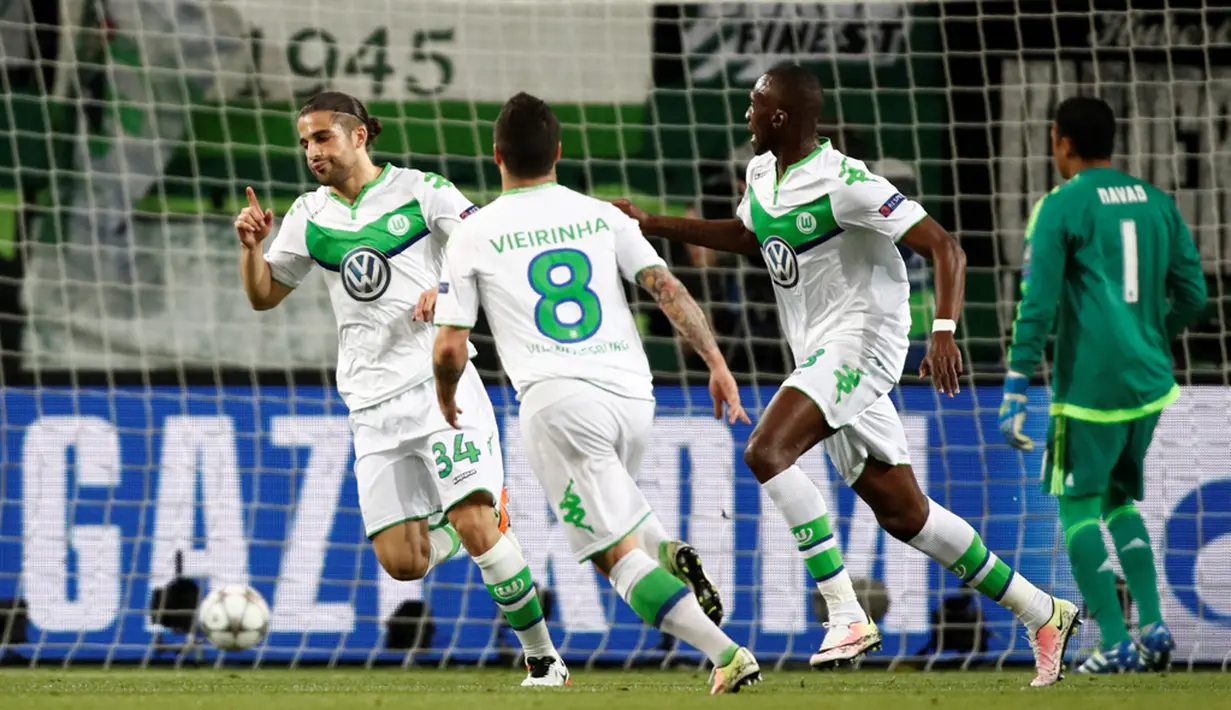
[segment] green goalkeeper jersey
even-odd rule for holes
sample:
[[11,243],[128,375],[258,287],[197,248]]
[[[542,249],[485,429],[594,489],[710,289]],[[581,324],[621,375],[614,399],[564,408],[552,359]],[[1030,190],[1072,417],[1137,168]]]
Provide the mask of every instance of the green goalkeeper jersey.
[[1031,376],[1055,324],[1051,414],[1098,422],[1128,421],[1163,409],[1180,394],[1173,375],[1170,342],[1203,310],[1207,295],[1203,271],[1189,230],[1171,197],[1149,184],[1111,168],[1089,168],[1053,190],[1037,203],[1027,225],[1022,292],[1009,355],[1009,371]]

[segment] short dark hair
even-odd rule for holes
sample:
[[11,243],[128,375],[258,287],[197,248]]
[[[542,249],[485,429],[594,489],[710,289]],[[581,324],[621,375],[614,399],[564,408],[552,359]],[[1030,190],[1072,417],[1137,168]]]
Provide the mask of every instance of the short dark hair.
[[353,124],[349,129],[362,125],[367,129],[368,135],[366,146],[370,149],[383,128],[380,120],[370,116],[364,103],[357,98],[345,93],[334,91],[327,91],[316,94],[302,107],[298,115],[299,117],[318,111],[327,111],[333,113],[335,122],[339,120],[345,121],[351,120]]
[[561,133],[560,122],[548,104],[535,96],[522,92],[514,96],[505,103],[496,122],[494,132],[494,142],[510,175],[520,178],[536,178],[549,174],[554,166]]
[[1108,103],[1098,97],[1076,96],[1065,100],[1058,106],[1055,117],[1055,127],[1058,138],[1068,138],[1078,156],[1086,160],[1104,160],[1112,157],[1116,130],[1116,123],[1113,111]]
[[823,111],[823,90],[819,79],[812,70],[794,63],[784,63],[771,68],[767,73],[772,83],[778,85],[775,90],[781,105],[789,114],[799,114],[799,118],[810,121],[819,122]]

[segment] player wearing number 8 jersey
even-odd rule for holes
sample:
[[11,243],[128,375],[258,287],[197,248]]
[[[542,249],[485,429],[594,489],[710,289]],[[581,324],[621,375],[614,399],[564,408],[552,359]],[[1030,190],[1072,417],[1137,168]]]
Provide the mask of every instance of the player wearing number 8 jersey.
[[[1051,417],[1043,470],[1043,489],[1059,497],[1059,510],[1075,579],[1102,634],[1102,647],[1078,669],[1083,672],[1102,673],[1165,668],[1174,644],[1162,619],[1150,538],[1134,503],[1144,496],[1144,460],[1162,409],[1177,399],[1180,392],[1173,375],[1170,343],[1203,308],[1206,298],[1205,279],[1192,237],[1172,198],[1151,185],[1110,167],[1116,124],[1110,106],[1095,97],[1073,97],[1059,105],[1052,129],[1053,158],[1065,182],[1037,203],[1027,224],[1022,296],[1015,324],[1001,414],[1001,431],[1014,447],[1031,450],[1033,442],[1021,432],[1026,415],[1026,391],[1054,323],[1056,339],[1052,373]],[[1100,517],[1110,530],[1124,574],[1139,611],[1141,649],[1129,638],[1100,526]]]
[[644,238],[636,224],[611,206],[554,183],[560,148],[560,124],[550,108],[537,98],[521,93],[505,104],[495,127],[495,159],[501,170],[504,193],[453,234],[448,246],[437,311],[436,379],[441,410],[451,422],[458,416],[457,383],[465,364],[467,338],[482,305],[493,332],[500,358],[521,402],[520,421],[530,464],[561,523],[567,542],[580,561],[591,560],[642,619],[704,652],[715,664],[712,693],[734,692],[761,677],[752,653],[734,643],[707,614],[718,600],[691,547],[669,539],[634,480],[654,421],[655,404],[650,370],[620,278],[641,284],[710,367],[716,417],[726,403],[730,420],[746,420],[734,380],[697,305]]
[[456,429],[444,420],[436,406],[430,359],[435,332],[431,317],[445,241],[476,208],[447,180],[438,175],[373,163],[368,151],[381,126],[356,98],[330,91],[309,100],[297,120],[305,157],[322,187],[299,198],[284,219],[266,255],[259,244],[271,232],[273,213],[261,209],[253,189],[248,189],[249,204],[234,223],[242,245],[241,275],[252,305],[259,310],[275,307],[318,266],[323,267],[338,325],[338,388],[350,412],[356,457],[355,471],[364,526],[384,570],[399,580],[422,579],[433,566],[451,559],[463,544],[532,661],[524,685],[565,685],[569,677],[549,636],[528,566],[512,534],[503,500],[503,466],[493,409],[474,366],[467,364],[459,396],[468,412]]

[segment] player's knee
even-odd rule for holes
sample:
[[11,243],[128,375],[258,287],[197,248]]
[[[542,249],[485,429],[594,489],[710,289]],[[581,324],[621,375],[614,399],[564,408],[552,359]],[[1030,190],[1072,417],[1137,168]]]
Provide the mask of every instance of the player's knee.
[[463,545],[471,556],[481,555],[495,545],[501,535],[490,494],[483,492],[478,492],[453,506],[448,512],[448,518],[458,535]]
[[908,542],[913,539],[924,529],[929,513],[929,506],[926,497],[909,495],[903,495],[882,505],[879,510],[874,511],[881,528],[899,541]]
[[392,578],[399,581],[413,581],[423,579],[429,570],[429,557],[413,554],[396,554],[380,558],[381,565]]
[[788,460],[781,447],[774,445],[767,441],[765,437],[754,432],[745,449],[744,456],[744,461],[759,482],[764,483],[793,464],[794,460]]
[[374,549],[378,560],[384,570],[394,579],[400,581],[414,581],[425,577],[430,568],[431,547],[429,539],[424,535],[421,539],[405,537],[401,535],[381,538],[388,531],[384,531],[373,539]]

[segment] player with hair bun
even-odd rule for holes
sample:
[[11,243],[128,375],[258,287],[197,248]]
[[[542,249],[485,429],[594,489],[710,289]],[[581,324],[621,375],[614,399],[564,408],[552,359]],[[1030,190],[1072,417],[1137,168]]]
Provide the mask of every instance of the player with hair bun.
[[277,305],[319,265],[324,270],[338,326],[337,387],[349,410],[356,456],[355,471],[364,526],[382,567],[397,580],[418,580],[464,546],[480,569],[488,590],[526,651],[528,674],[522,685],[565,686],[570,678],[550,637],[529,568],[508,525],[503,464],[494,410],[475,367],[467,361],[457,393],[463,413],[454,428],[437,408],[431,352],[437,330],[432,321],[445,245],[454,230],[478,209],[442,175],[374,163],[370,153],[382,125],[355,96],[327,91],[308,100],[296,118],[307,165],[322,186],[300,197],[285,216],[267,254],[260,245],[273,228],[274,212],[262,208],[252,187],[247,188],[248,204],[234,221],[241,248],[240,267],[244,288],[254,309],[267,310]]

